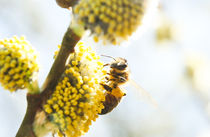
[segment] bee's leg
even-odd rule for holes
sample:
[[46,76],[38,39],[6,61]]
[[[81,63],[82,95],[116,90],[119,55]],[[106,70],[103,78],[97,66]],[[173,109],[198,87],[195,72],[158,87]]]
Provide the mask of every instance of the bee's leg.
[[126,94],[125,92],[123,96],[126,96]]
[[106,76],[105,78],[108,82],[109,79],[110,78]]
[[[119,80],[118,79],[112,78],[113,79],[109,79],[109,81],[113,81],[115,83],[117,83],[115,82]],[[116,86],[112,86],[116,88],[117,84]]]
[[112,90],[113,89],[109,86],[105,84],[101,84],[105,90],[111,92]]
[[113,75],[111,73],[107,73],[107,75]]
[[103,67],[111,65],[107,63],[108,64],[104,64]]
[[[113,74],[107,73],[107,74],[112,76],[113,77],[117,79],[119,79],[123,82],[127,81],[126,80],[126,79],[123,75],[122,73],[122,75],[118,74]],[[113,80],[112,78],[111,80]]]
[[109,81],[116,81],[116,79],[109,79]]

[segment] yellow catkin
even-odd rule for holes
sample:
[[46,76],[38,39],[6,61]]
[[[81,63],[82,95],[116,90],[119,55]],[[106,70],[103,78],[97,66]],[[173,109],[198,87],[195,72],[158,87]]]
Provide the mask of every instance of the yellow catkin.
[[84,28],[91,30],[92,34],[95,35],[94,40],[97,42],[99,38],[103,40],[105,44],[106,43],[118,44],[120,41],[125,40],[134,32],[141,23],[146,7],[146,0],[96,0],[98,1],[92,0],[80,0],[80,2],[73,8],[73,12],[76,18],[75,18],[77,22],[84,26]]
[[39,69],[37,61],[37,54],[32,47],[28,41],[27,42],[23,36],[19,38],[15,36],[9,39],[4,39],[0,40],[0,82],[3,87],[8,90],[12,92],[21,89],[25,88],[32,80],[35,76]]
[[56,87],[54,92],[43,107],[51,122],[55,124],[61,133],[58,134],[62,135],[66,135],[68,137],[77,137],[83,134],[88,131],[90,124],[91,126],[91,121],[95,121],[98,116],[98,112],[99,114],[103,108],[102,102],[105,98],[104,96],[103,89],[97,81],[103,81],[105,75],[104,71],[103,63],[99,61],[99,57],[94,53],[90,47],[85,47],[82,43],[78,43],[75,49],[75,53],[70,55],[69,59],[69,63],[67,64],[66,69],[61,79]]

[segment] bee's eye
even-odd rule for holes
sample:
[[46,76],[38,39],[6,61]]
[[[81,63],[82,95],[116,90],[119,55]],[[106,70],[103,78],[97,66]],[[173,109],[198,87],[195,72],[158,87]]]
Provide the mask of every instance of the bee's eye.
[[118,64],[116,63],[114,63],[109,66],[112,68],[117,68],[118,66]]
[[120,70],[124,70],[127,66],[126,64],[120,64],[122,65],[118,65],[118,69]]
[[127,64],[125,64],[121,65],[122,68],[126,68],[127,66]]

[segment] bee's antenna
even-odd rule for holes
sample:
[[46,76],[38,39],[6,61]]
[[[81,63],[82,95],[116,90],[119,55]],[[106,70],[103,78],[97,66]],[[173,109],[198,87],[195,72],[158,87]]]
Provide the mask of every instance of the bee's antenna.
[[106,57],[111,58],[116,61],[116,59],[110,56],[106,55],[100,55]]

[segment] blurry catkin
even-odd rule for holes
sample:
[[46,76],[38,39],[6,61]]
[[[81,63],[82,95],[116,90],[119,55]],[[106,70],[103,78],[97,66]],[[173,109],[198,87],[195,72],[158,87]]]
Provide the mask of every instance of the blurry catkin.
[[73,8],[73,13],[77,22],[83,26],[86,29],[90,30],[93,35],[94,35],[94,39],[96,42],[100,39],[101,39],[106,43],[119,44],[122,40],[126,40],[137,28],[139,26],[142,24],[142,19],[143,19],[146,7],[146,1],[148,0],[80,0],[78,4]]
[[160,11],[158,15],[159,15],[158,18],[157,23],[156,21],[157,26],[155,34],[157,43],[160,44],[162,44],[168,42],[172,42],[176,40],[177,38],[178,33],[177,32],[178,28],[173,23],[164,13]]
[[163,24],[157,28],[156,33],[156,39],[158,43],[161,43],[165,41],[169,41],[173,40],[173,29],[171,24]]
[[37,61],[37,54],[32,47],[29,42],[25,40],[24,36],[19,38],[15,36],[9,39],[4,39],[0,40],[0,82],[3,87],[11,92],[16,90],[25,88],[28,84],[32,81],[39,69]]
[[70,55],[69,62],[66,67],[65,71],[56,87],[54,92],[51,97],[47,100],[46,104],[43,106],[49,120],[52,123],[59,129],[54,131],[57,132],[62,136],[65,135],[68,137],[77,137],[88,131],[92,121],[95,121],[98,116],[98,112],[99,114],[103,108],[103,104],[101,103],[105,98],[103,93],[103,89],[100,85],[100,83],[103,79],[106,72],[103,68],[103,63],[99,61],[99,57],[92,51],[90,47],[86,47],[81,43],[76,45],[75,53]]

